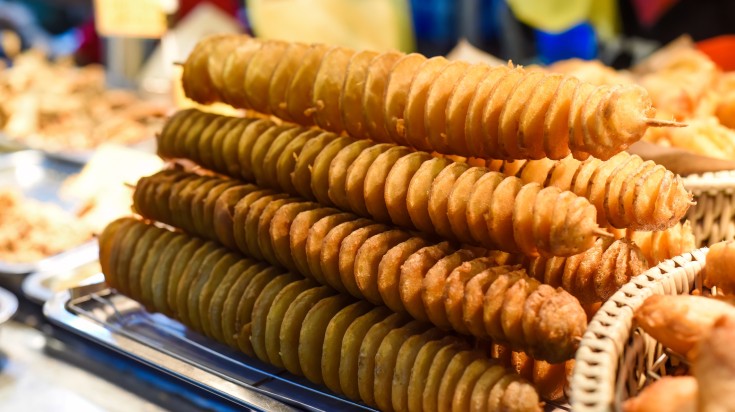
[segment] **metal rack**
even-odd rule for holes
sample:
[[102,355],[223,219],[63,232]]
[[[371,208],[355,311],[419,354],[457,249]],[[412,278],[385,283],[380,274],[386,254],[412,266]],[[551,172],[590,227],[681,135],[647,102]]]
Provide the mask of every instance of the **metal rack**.
[[51,322],[153,367],[245,407],[266,411],[292,411],[296,410],[319,411],[375,411],[370,408],[334,395],[300,377],[248,357],[226,346],[191,331],[179,323],[159,314],[150,314],[138,303],[109,289],[103,284],[94,284],[57,294],[44,305],[44,313]]

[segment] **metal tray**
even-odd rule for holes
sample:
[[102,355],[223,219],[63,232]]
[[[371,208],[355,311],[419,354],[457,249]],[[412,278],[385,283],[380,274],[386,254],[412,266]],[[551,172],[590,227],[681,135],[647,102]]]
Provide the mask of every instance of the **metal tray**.
[[23,294],[28,300],[41,305],[52,298],[54,294],[60,292],[67,285],[74,287],[103,282],[105,277],[99,272],[99,247],[96,240],[61,254],[52,257],[40,262],[36,271],[24,278],[21,286]]
[[[13,153],[0,154],[0,188],[12,187],[17,189],[26,197],[47,203],[53,203],[70,212],[74,211],[79,204],[63,199],[59,195],[60,189],[63,183],[68,177],[81,171],[81,165],[49,157],[38,151],[27,150]],[[45,262],[52,258],[47,258],[40,261],[24,263],[13,263],[0,261],[0,274],[9,274],[14,275],[27,274],[43,267]]]
[[328,393],[326,390],[290,373],[246,356],[224,345],[189,330],[179,323],[159,314],[150,314],[137,302],[113,291],[101,283],[76,288],[56,294],[44,304],[44,314],[54,324],[180,379],[184,382],[195,385],[239,405],[265,411],[375,411],[370,408]]

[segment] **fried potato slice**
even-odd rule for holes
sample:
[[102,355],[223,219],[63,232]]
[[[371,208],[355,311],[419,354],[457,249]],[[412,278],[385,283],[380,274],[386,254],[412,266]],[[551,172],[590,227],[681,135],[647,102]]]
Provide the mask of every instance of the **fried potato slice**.
[[450,153],[451,149],[449,146],[449,137],[447,133],[447,108],[449,100],[455,88],[464,76],[471,64],[464,61],[459,60],[451,62],[443,68],[430,86],[426,98],[424,112],[424,123],[430,145],[433,150],[441,153]]
[[429,320],[422,299],[422,295],[423,281],[426,276],[428,271],[441,259],[455,251],[447,241],[442,243],[430,245],[420,249],[409,257],[401,267],[400,273],[399,290],[401,301],[406,310],[416,319],[423,320]]
[[410,86],[404,114],[404,126],[406,135],[406,139],[411,146],[420,150],[431,151],[432,148],[428,140],[424,115],[427,99],[431,86],[444,68],[451,63],[442,56],[436,56],[429,59],[422,63],[412,80]]
[[373,146],[375,144],[367,140],[358,140],[351,143],[342,149],[332,159],[328,171],[328,189],[327,193],[330,201],[339,208],[343,210],[351,211],[346,188],[346,184],[349,168],[360,154],[365,150]]
[[400,226],[408,228],[414,227],[413,223],[408,212],[407,199],[410,183],[421,165],[432,158],[430,155],[424,152],[414,152],[401,157],[394,163],[385,179],[384,198],[386,208],[392,222]]
[[374,51],[362,50],[352,55],[345,75],[344,84],[340,98],[341,118],[348,135],[358,139],[366,137],[367,130],[364,121],[363,93],[370,63],[379,53]]
[[418,53],[410,53],[399,58],[395,63],[388,74],[385,92],[384,107],[384,111],[383,115],[386,122],[387,128],[391,141],[404,146],[408,146],[409,142],[405,138],[405,123],[404,115],[411,84],[420,67],[428,58]]
[[292,373],[299,375],[303,375],[299,357],[299,345],[302,326],[307,315],[310,309],[320,301],[334,295],[334,291],[326,285],[309,289],[301,293],[294,299],[284,315],[279,334],[281,358],[285,368]]
[[379,266],[385,254],[393,247],[409,238],[410,234],[403,230],[389,230],[377,234],[367,239],[358,249],[355,257],[354,266],[354,278],[358,288],[363,296],[372,303],[378,305],[384,304],[378,288],[378,282]]
[[406,199],[408,213],[414,226],[422,232],[431,234],[435,233],[434,227],[429,214],[429,205],[431,185],[442,170],[452,164],[450,160],[443,158],[433,158],[422,163],[413,176],[409,184]]
[[392,169],[393,165],[402,157],[411,153],[410,149],[401,146],[397,146],[389,149],[378,156],[373,162],[368,169],[364,181],[364,196],[366,208],[374,220],[381,222],[390,222],[390,216],[387,209],[385,198],[386,179]]
[[388,144],[377,144],[363,150],[349,166],[346,173],[345,186],[345,195],[351,211],[362,216],[369,217],[370,215],[366,205],[364,193],[364,186],[365,178],[370,167],[377,157],[395,145]]
[[251,320],[250,341],[256,356],[261,360],[265,362],[270,362],[270,356],[267,351],[267,346],[268,342],[266,337],[267,319],[275,299],[282,290],[289,285],[298,282],[300,278],[296,275],[289,273],[284,273],[272,279],[263,287],[253,305]]
[[321,373],[325,386],[335,393],[340,394],[342,393],[339,376],[342,359],[341,348],[348,327],[358,318],[374,308],[375,307],[364,301],[358,301],[343,308],[336,313],[329,322],[325,331],[324,340],[321,355]]
[[298,356],[301,369],[305,377],[311,381],[318,384],[323,384],[322,369],[321,363],[323,355],[322,351],[328,325],[335,315],[342,309],[355,302],[349,297],[342,294],[339,294],[322,299],[318,302],[309,310],[304,319],[302,324],[298,342]]
[[[330,208],[318,208],[311,210],[306,210],[298,214],[293,221],[289,230],[289,247],[292,259],[299,273],[307,277],[314,278],[308,264],[307,251],[307,244],[309,232],[312,226],[324,217],[335,214],[339,214],[339,210]],[[344,218],[349,218],[346,213]]]
[[345,238],[353,232],[360,228],[374,223],[367,219],[358,218],[340,223],[329,230],[324,237],[321,243],[321,249],[319,253],[318,261],[315,260],[316,256],[310,260],[311,264],[320,265],[323,277],[327,284],[342,292],[346,292],[347,290],[342,282],[339,269],[339,258],[341,245]]
[[314,125],[313,113],[316,110],[313,104],[313,97],[314,85],[319,67],[325,54],[330,47],[323,44],[312,44],[304,55],[296,72],[293,76],[286,94],[287,109],[290,116],[296,123],[304,125]]
[[270,110],[268,103],[268,93],[272,76],[278,61],[282,58],[288,47],[288,43],[280,41],[270,40],[263,43],[261,48],[253,54],[247,67],[242,86],[246,99],[253,109],[259,112],[269,114]]
[[389,249],[382,257],[379,263],[377,273],[377,285],[380,296],[383,303],[395,312],[402,312],[406,311],[401,300],[399,285],[402,265],[408,260],[408,258],[420,249],[430,244],[424,237],[412,236],[404,241],[397,244]]
[[323,129],[340,132],[344,129],[341,118],[341,110],[340,103],[344,81],[349,63],[356,51],[343,47],[336,46],[331,48],[324,54],[314,81],[313,90],[313,105],[316,109],[314,116],[315,123]]
[[309,50],[309,45],[303,43],[291,42],[273,69],[269,82],[267,95],[269,112],[281,119],[288,121],[294,121],[288,110],[286,97],[292,79],[298,70],[303,61],[304,57]]

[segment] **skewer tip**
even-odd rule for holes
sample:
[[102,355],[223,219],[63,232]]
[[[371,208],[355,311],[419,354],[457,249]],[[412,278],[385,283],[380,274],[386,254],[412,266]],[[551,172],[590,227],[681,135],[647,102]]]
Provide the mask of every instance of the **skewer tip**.
[[136,189],[136,185],[128,182],[124,182],[124,186],[131,189]]
[[648,126],[653,127],[685,127],[689,125],[686,123],[680,122],[673,120],[660,119],[652,118],[646,118],[644,121]]
[[176,61],[178,62],[173,62],[173,65],[176,66],[184,66],[184,63],[182,62],[180,62]]
[[599,236],[606,237],[613,237],[613,234],[601,228],[597,228],[592,232],[595,234]]

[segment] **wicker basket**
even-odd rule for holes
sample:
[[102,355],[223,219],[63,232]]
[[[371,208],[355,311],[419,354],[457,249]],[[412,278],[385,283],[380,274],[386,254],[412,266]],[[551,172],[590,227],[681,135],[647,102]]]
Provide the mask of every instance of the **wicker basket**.
[[735,239],[735,171],[723,171],[683,177],[684,186],[695,195],[696,204],[689,209],[686,217],[690,220],[698,247],[707,246],[722,240],[730,240]]
[[634,278],[603,304],[590,323],[577,352],[575,367],[570,383],[570,403],[573,411],[578,412],[619,410],[623,400],[635,395],[652,376],[664,373],[662,358],[665,354],[661,346],[649,336],[633,325],[633,314],[646,298],[654,294],[687,294],[696,287],[701,287],[701,274],[708,248],[702,248],[665,261]]

